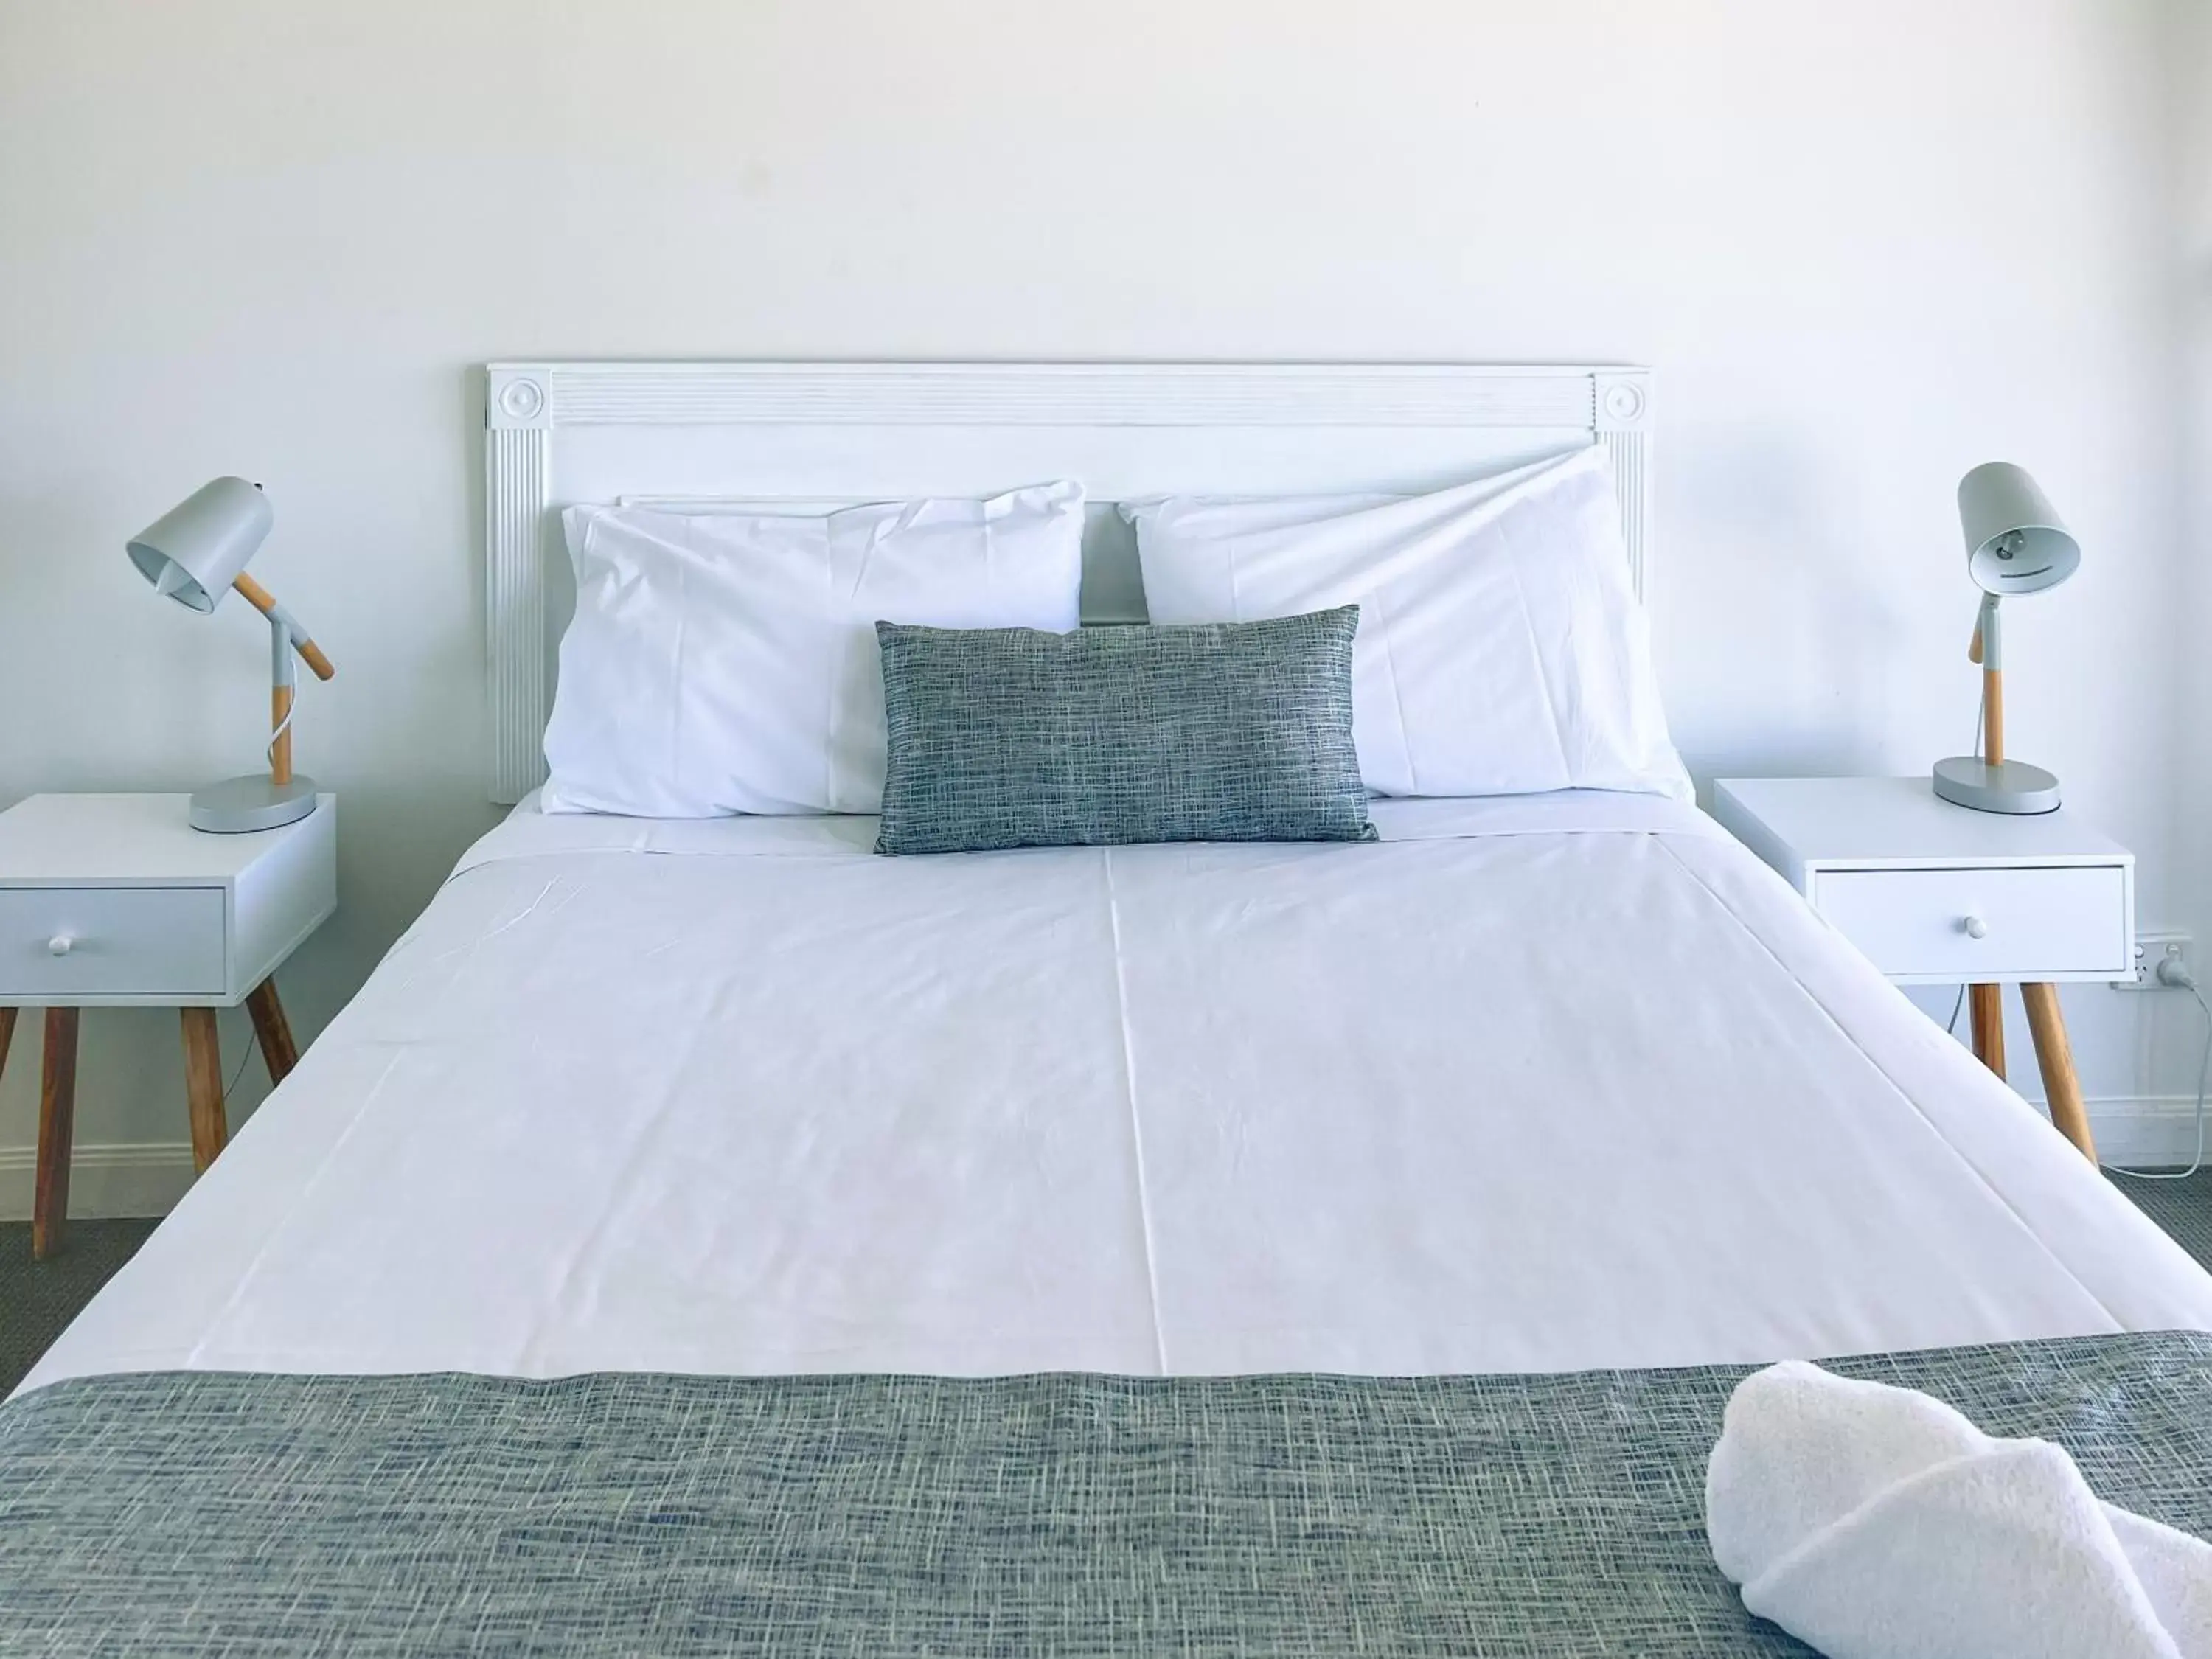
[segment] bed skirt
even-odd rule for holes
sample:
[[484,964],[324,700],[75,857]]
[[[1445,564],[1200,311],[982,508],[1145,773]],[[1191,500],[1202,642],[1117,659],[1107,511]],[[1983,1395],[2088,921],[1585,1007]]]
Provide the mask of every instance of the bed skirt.
[[[1049,1374],[987,1380],[870,1376],[763,1378],[603,1374],[546,1382],[457,1375],[362,1377],[162,1373],[63,1381],[0,1409],[0,1653],[1097,1656],[1804,1655],[1794,1640],[1747,1614],[1711,1562],[1703,1532],[1703,1474],[1728,1393],[1749,1367],[1399,1380],[1298,1375],[1186,1380]],[[1855,1358],[1835,1370],[1934,1392],[1998,1435],[2040,1434],[2068,1447],[2102,1497],[2184,1529],[2212,1537],[2212,1336],[2177,1334],[2114,1336]]]

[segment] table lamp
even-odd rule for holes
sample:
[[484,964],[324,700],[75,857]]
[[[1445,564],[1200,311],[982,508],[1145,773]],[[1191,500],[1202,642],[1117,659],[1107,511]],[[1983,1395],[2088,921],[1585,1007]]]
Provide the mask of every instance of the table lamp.
[[2006,596],[2039,592],[2066,580],[2080,564],[2080,547],[2031,477],[2012,463],[1991,462],[1974,468],[1960,482],[1958,497],[1971,577],[1984,593],[1969,655],[1984,671],[1981,755],[1944,758],[1934,767],[1934,793],[1947,801],[1978,811],[2010,814],[2035,814],[2055,811],[2060,804],[2058,780],[2044,769],[2005,757],[2000,600]]
[[295,678],[290,654],[295,650],[320,679],[330,680],[335,668],[296,620],[244,569],[273,526],[273,511],[259,486],[233,476],[210,481],[130,540],[126,547],[133,565],[158,591],[198,613],[210,614],[233,587],[270,621],[271,634],[272,723],[268,774],[233,778],[192,793],[188,817],[193,829],[216,833],[239,833],[274,828],[306,817],[318,805],[315,782],[293,772],[291,727]]

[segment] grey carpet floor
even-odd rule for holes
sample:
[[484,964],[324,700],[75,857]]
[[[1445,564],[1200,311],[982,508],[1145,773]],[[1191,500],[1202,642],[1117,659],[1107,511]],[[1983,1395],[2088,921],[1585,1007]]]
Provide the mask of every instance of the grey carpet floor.
[[2212,1169],[2204,1170],[2184,1181],[2161,1181],[2111,1177],[2116,1184],[2197,1261],[2212,1272]]
[[0,1224],[0,1398],[13,1389],[47,1347],[109,1277],[127,1261],[158,1224],[154,1220],[71,1220],[64,1249],[45,1262],[33,1260],[28,1222]]
[[[71,1221],[65,1250],[45,1263],[31,1259],[28,1223],[0,1224],[0,1396],[10,1392],[60,1332],[114,1272],[128,1261],[157,1224],[151,1220]],[[2203,1266],[2212,1271],[2212,1169],[2182,1182],[2149,1182],[2116,1178],[2116,1184]]]

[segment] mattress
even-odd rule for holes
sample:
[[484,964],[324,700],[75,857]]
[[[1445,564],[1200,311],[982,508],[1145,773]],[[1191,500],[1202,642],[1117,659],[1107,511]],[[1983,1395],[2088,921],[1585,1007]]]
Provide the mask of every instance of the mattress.
[[139,1255],[91,1304],[22,1386],[131,1370],[477,1375],[1108,1372],[1148,1377],[1313,1371],[1403,1376],[1705,1365],[2212,1326],[2212,1279],[1711,821],[1674,802],[1578,793],[1510,799],[1376,803],[1379,844],[1053,849],[897,860],[872,857],[868,818],[656,823],[518,812],[471,850],[422,917]]

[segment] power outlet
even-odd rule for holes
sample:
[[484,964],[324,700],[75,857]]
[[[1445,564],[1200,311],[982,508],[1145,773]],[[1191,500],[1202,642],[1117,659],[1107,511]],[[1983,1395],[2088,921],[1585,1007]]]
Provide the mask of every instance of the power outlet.
[[2169,959],[2179,961],[2193,970],[2193,942],[2189,935],[2180,933],[2145,933],[2137,935],[2134,949],[2135,975],[2131,979],[2112,981],[2115,989],[2135,991],[2162,991],[2174,988],[2160,983],[2156,975],[2160,962]]

